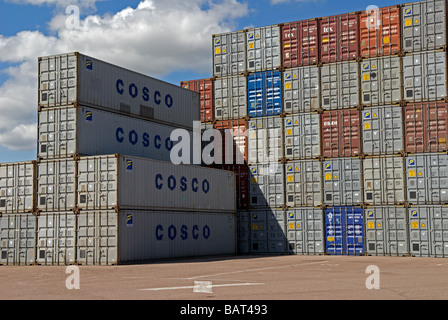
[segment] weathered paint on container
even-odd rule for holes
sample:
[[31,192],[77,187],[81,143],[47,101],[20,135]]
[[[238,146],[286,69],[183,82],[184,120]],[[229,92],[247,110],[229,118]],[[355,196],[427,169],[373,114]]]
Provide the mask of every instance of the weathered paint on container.
[[406,199],[405,194],[404,160],[404,158],[400,156],[379,156],[377,157],[368,157],[363,159],[363,177],[364,201],[369,205],[383,205],[404,204]]
[[407,217],[407,209],[403,206],[375,206],[373,207],[368,207],[364,210],[365,216],[366,252],[368,255],[379,256],[407,256],[409,253],[409,237]]
[[362,132],[363,152],[368,155],[396,154],[400,154],[404,151],[403,132],[402,109],[400,106],[380,106],[376,107],[366,108],[361,111],[362,120],[362,124],[361,128]]
[[447,143],[448,137],[448,106],[446,101],[433,101],[406,105],[404,108],[404,120],[403,124],[405,137],[405,148],[406,152],[411,153],[436,152],[443,152],[448,151],[448,147]]
[[36,231],[36,218],[34,214],[26,213],[11,213],[0,216],[0,265],[31,265],[35,263]]
[[409,215],[410,253],[412,256],[423,257],[448,257],[448,207],[444,206],[413,206],[408,209]]
[[421,154],[410,155],[405,158],[406,166],[406,178],[407,200],[409,204],[443,204],[448,203],[448,154],[439,153],[427,153]]
[[200,122],[208,122],[213,121],[214,117],[214,107],[213,109],[214,103],[213,97],[214,91],[214,82],[213,78],[207,78],[209,79],[204,79],[184,81],[180,82],[180,86],[186,89],[194,91],[200,93],[200,107],[201,113]]
[[309,206],[316,207],[323,205],[322,192],[322,165],[320,160],[297,160],[285,163],[286,189],[286,205],[289,207],[305,207]]
[[403,99],[408,102],[417,102],[442,100],[447,97],[447,74],[446,70],[447,66],[446,57],[446,52],[442,51],[427,51],[404,55],[403,60]]
[[350,108],[358,107],[360,104],[360,74],[358,61],[343,61],[334,63],[326,64],[321,67],[321,101],[323,110],[328,110]]
[[287,23],[281,25],[282,39],[282,66],[285,68],[291,68],[310,65],[316,65],[319,61],[319,49],[318,44],[319,34],[318,19],[309,19],[311,20],[306,20]]
[[446,20],[447,9],[445,0],[426,0],[402,5],[402,24],[402,52],[414,52],[419,51],[440,49],[445,47],[447,43]]
[[357,156],[361,154],[361,140],[360,117],[361,111],[353,109],[351,110],[342,110],[326,111],[321,114],[321,127],[322,131],[321,135],[322,151],[322,156],[326,158],[333,157],[338,157]]
[[[177,127],[101,110],[84,106],[66,106],[55,108],[44,108],[38,114],[38,148],[37,155],[39,159],[69,158],[75,156],[85,156],[117,153],[154,159],[159,160],[170,161],[172,147],[178,143],[170,139],[171,134]],[[192,131],[189,129],[190,141],[192,137]]]
[[233,75],[244,74],[246,71],[246,31],[237,31],[223,34],[216,34],[212,36],[213,48],[213,75],[216,77],[223,77]]
[[359,59],[359,15],[358,11],[353,13],[344,14],[328,17],[319,18],[320,59],[320,62],[325,63],[353,60]]
[[38,71],[39,93],[38,103],[39,107],[54,107],[72,105],[84,105],[140,117],[154,121],[186,128],[192,128],[194,121],[200,121],[200,99],[198,93],[153,78],[76,52],[44,57],[40,57],[38,61]]
[[292,208],[287,210],[286,213],[288,252],[298,255],[322,255],[325,251],[324,225],[323,210],[318,208],[306,208],[301,207],[297,208]]
[[246,30],[246,57],[247,61],[246,64],[248,72],[257,72],[276,69],[281,66],[280,28],[277,24],[272,26],[267,26],[259,28],[254,28]]
[[281,163],[270,163],[249,165],[250,183],[250,188],[249,193],[250,201],[249,206],[255,208],[265,207],[276,208],[280,208],[284,206],[284,194],[285,188],[284,171],[284,167]]
[[369,10],[365,11],[360,14],[360,51],[361,57],[366,58],[396,54],[400,53],[401,47],[401,25],[400,6],[398,5]]
[[321,154],[321,140],[320,117],[319,113],[300,113],[302,114],[297,114],[286,116],[284,120],[284,157],[288,160],[318,158]]
[[249,210],[250,220],[250,253],[267,254],[284,254],[286,250],[285,211],[284,210],[267,208],[267,209]]
[[35,197],[36,187],[35,178],[36,180],[36,161],[26,161],[24,162],[17,162],[0,164],[0,214],[34,212],[36,201]]
[[250,119],[248,122],[248,160],[249,164],[276,162],[280,160],[283,156],[283,131],[282,127],[283,119],[278,116],[270,116],[268,117],[261,117]]
[[247,76],[248,102],[248,117],[259,117],[277,115],[282,112],[282,81],[281,72],[277,71],[266,71],[264,72],[259,72],[251,74]]
[[229,120],[244,119],[247,115],[247,80],[245,75],[238,75],[234,76],[230,76],[214,79],[214,116],[217,121]]
[[283,91],[284,103],[283,107],[285,114],[293,114],[305,112],[320,111],[320,68],[317,66],[306,66],[304,67],[300,67],[289,69],[283,71]]

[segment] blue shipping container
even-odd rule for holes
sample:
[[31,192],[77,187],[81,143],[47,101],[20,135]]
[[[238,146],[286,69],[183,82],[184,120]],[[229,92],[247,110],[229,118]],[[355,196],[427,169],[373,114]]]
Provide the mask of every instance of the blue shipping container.
[[326,249],[326,253],[334,255],[360,255],[364,253],[364,234],[363,209],[355,207],[333,207],[325,210]]
[[282,93],[281,72],[277,71],[267,71],[265,72],[259,72],[248,75],[247,79],[248,83],[248,117],[256,117],[277,115],[282,112]]

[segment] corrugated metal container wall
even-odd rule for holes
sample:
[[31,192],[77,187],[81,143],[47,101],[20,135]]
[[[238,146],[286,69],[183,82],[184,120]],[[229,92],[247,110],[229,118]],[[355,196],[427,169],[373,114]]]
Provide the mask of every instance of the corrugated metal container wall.
[[332,159],[322,161],[323,167],[323,182],[324,204],[329,206],[348,205],[360,205],[363,203],[362,194],[362,182],[361,159],[355,158],[336,158]]
[[276,69],[281,67],[280,28],[277,24],[273,26],[268,26],[246,30],[246,54],[247,61],[246,63],[248,72],[257,72]]
[[[242,120],[215,121],[214,128],[220,132],[221,144],[221,150],[216,150],[218,147],[217,138],[215,134],[215,159],[222,159],[222,164],[238,164],[242,165],[248,162],[248,148],[247,125],[248,125],[247,120]],[[227,142],[229,141],[234,142],[230,144]],[[227,136],[229,134],[232,136]]]
[[319,18],[320,55],[320,62],[325,63],[354,60],[359,58],[359,13],[353,13],[343,14],[329,17]]
[[200,107],[201,113],[200,122],[206,122],[213,121],[214,114],[213,101],[214,85],[214,81],[212,77],[207,79],[203,79],[186,81],[182,81],[179,85],[185,89],[194,91],[200,93]]
[[246,117],[248,109],[247,106],[247,81],[246,76],[242,75],[238,76],[232,76],[220,78],[216,78],[214,81],[214,118],[219,121],[226,120],[231,120],[242,119]]
[[428,52],[423,52],[406,55],[403,58],[403,88],[404,100],[410,102],[432,101],[441,100],[447,97],[447,75],[446,70],[447,66],[446,59],[446,52],[442,51],[426,51]]
[[277,254],[286,253],[286,242],[285,219],[285,212],[281,209],[264,209],[260,210],[249,210],[250,220],[250,235],[251,253],[260,253],[267,254],[265,253]]
[[238,210],[237,217],[237,238],[238,254],[249,254],[251,250],[250,249],[250,221],[249,212],[244,210]]
[[[117,153],[154,159],[159,160],[170,161],[171,148],[178,143],[171,141],[170,136],[176,127],[127,116],[84,106],[71,107],[45,108],[38,113],[38,158],[45,159],[66,158],[76,156],[96,155]],[[192,131],[190,130],[190,141],[192,138]]]
[[0,214],[33,212],[35,208],[35,196],[36,186],[35,182],[36,176],[36,161],[26,161],[24,162],[17,162],[0,164]]
[[362,255],[364,252],[364,228],[363,209],[355,207],[332,207],[325,210],[326,249],[326,253],[332,255]]
[[249,192],[250,200],[250,206],[256,208],[264,207],[279,208],[283,207],[285,203],[284,200],[285,183],[284,178],[284,166],[279,163],[272,163],[274,162],[266,164],[256,164],[249,166],[250,176],[250,188]]
[[286,116],[284,120],[284,157],[288,160],[318,158],[321,154],[321,140],[320,117],[319,113],[304,113],[302,114],[298,114]]
[[360,14],[360,49],[361,57],[366,58],[396,54],[400,53],[401,47],[401,28],[400,5],[395,6],[385,7],[367,11]]
[[427,153],[423,154],[410,155],[405,158],[406,164],[406,175],[407,179],[406,183],[407,189],[407,200],[409,204],[443,204],[448,203],[448,154]]
[[409,242],[407,216],[407,209],[402,206],[376,206],[374,207],[367,207],[365,210],[366,239],[366,252],[368,255],[379,256],[407,256],[409,253]]
[[0,216],[0,265],[29,265],[34,264],[35,260],[36,234],[36,219],[35,215],[27,213],[11,213]]
[[297,160],[285,163],[286,187],[286,205],[289,207],[304,207],[309,206],[316,207],[322,205],[322,165],[320,160]]
[[291,68],[309,65],[316,65],[319,61],[319,49],[318,45],[319,33],[318,20],[316,19],[307,20],[281,24],[282,40],[282,66],[285,68]]
[[315,208],[293,208],[286,211],[287,225],[287,230],[288,252],[298,255],[319,255],[324,254],[325,248],[323,210]]
[[249,164],[273,162],[281,160],[283,156],[283,131],[282,127],[283,119],[277,116],[272,117],[260,117],[248,120],[248,160]]
[[438,152],[443,152],[448,151],[447,141],[448,139],[448,106],[446,101],[434,101],[432,102],[428,102],[406,105],[404,108],[404,120],[403,124],[405,136],[405,148],[407,153]]
[[405,200],[405,185],[403,157],[399,156],[380,156],[378,157],[368,157],[364,159],[363,158],[364,200],[368,205],[383,205],[404,204]]
[[282,81],[281,72],[275,71],[267,71],[265,72],[260,72],[251,74],[247,76],[248,102],[248,117],[257,117],[277,115],[282,112]]
[[412,256],[425,257],[448,257],[448,207],[444,206],[416,206],[409,208],[409,222],[410,244],[410,253]]
[[47,107],[66,106],[72,104],[83,105],[121,112],[130,115],[137,116],[154,121],[191,129],[194,121],[200,121],[200,98],[198,93],[161,81],[139,73],[119,67],[97,59],[76,52],[39,58],[39,107]]
[[322,152],[322,157],[338,157],[357,156],[361,154],[361,140],[362,140],[360,128],[360,111],[356,110],[335,110],[321,113],[321,125],[322,132],[321,136]]
[[347,62],[339,62],[326,64],[321,67],[321,98],[322,108],[325,110],[340,109],[345,108],[358,107],[360,103],[359,95],[360,87],[360,82],[359,63],[352,61]]
[[235,176],[233,172],[188,165],[175,165],[169,162],[119,155],[106,155],[79,158],[78,167],[78,187],[77,191],[78,207],[83,210],[114,209],[114,208],[127,209],[181,210],[236,212],[236,195]]
[[222,34],[217,34],[212,36],[213,46],[213,75],[216,77],[225,77],[225,76],[242,74],[246,72],[246,31],[238,31]]
[[446,0],[427,0],[418,2],[406,4],[402,6],[402,52],[413,52],[427,50],[432,50],[444,48],[447,44],[446,21]]
[[293,114],[303,112],[320,111],[320,68],[317,66],[307,66],[305,67],[301,67],[288,69],[283,72],[283,82],[284,112],[287,114]]
[[216,168],[219,169],[231,171],[235,173],[236,181],[237,205],[238,212],[241,209],[249,209],[249,170],[248,166],[244,165],[227,165],[217,165]]
[[398,104],[402,99],[402,91],[401,87],[402,83],[401,66],[401,58],[397,56],[388,56],[384,57],[374,58],[363,60],[361,63],[361,103],[366,106],[392,104]]
[[404,151],[403,134],[402,108],[399,106],[379,106],[377,107],[366,108],[361,112],[362,116],[362,129],[363,152],[368,155],[395,154],[400,154]]

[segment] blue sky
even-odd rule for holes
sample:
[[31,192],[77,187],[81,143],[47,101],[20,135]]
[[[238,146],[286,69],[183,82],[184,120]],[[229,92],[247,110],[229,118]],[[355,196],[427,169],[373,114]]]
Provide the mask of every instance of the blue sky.
[[[256,27],[364,10],[370,5],[381,7],[403,3],[403,1],[363,0],[336,1],[324,0],[128,0],[0,0],[0,162],[36,160],[37,84],[37,58],[44,55],[76,51],[141,72],[156,78],[178,85],[180,81],[211,77],[211,35],[217,33],[240,30],[249,27]],[[65,24],[67,18],[66,9],[69,5],[76,5],[79,9],[82,30],[68,30]]]

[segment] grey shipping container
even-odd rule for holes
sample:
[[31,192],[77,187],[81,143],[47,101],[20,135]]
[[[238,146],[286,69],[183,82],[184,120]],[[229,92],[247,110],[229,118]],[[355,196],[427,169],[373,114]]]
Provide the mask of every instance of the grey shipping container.
[[287,114],[295,114],[299,112],[311,112],[320,110],[320,69],[316,66],[307,66],[305,67],[301,67],[288,69],[283,72],[283,78],[284,112]]
[[323,201],[324,205],[333,206],[349,206],[362,204],[363,200],[362,189],[362,182],[361,159],[357,158],[335,158],[331,159],[327,159],[322,162],[323,168],[323,189],[324,197]]
[[402,52],[413,52],[425,50],[431,50],[443,48],[447,45],[446,30],[446,0],[427,0],[418,2],[406,4],[402,6]]
[[285,189],[284,172],[284,166],[279,163],[272,162],[272,163],[259,164],[249,165],[249,172],[250,185],[249,194],[249,206],[257,208],[264,207],[279,208],[284,206],[284,193]]
[[297,208],[290,208],[286,212],[288,252],[299,255],[320,255],[324,254],[325,248],[324,231],[323,210],[318,208],[304,208],[301,207]]
[[409,208],[409,215],[410,253],[412,256],[425,257],[448,257],[448,207],[444,206],[414,206]]
[[363,160],[364,202],[370,205],[404,204],[405,198],[404,158],[400,156],[379,156],[377,157],[368,157]]
[[252,118],[248,121],[248,163],[253,164],[279,161],[283,156],[283,119],[279,116],[269,116],[267,117]]
[[250,221],[249,212],[244,210],[238,210],[237,215],[237,240],[238,254],[248,254],[250,251]]
[[405,55],[403,58],[403,100],[410,102],[432,101],[441,100],[447,97],[447,88],[446,70],[447,66],[446,61],[446,52],[442,51],[429,51]]
[[322,205],[322,165],[320,160],[298,160],[285,163],[286,189],[286,205],[289,207],[304,207],[309,206],[316,207]]
[[244,119],[247,115],[247,79],[244,75],[231,76],[214,79],[214,105],[215,119],[219,121],[226,120]]
[[24,162],[17,162],[0,164],[0,215],[3,213],[18,213],[33,212],[35,208],[35,197],[36,185],[35,181],[36,177],[36,161],[26,161]]
[[78,162],[77,176],[78,180],[77,197],[77,206],[83,210],[114,209],[114,208],[127,209],[175,210],[236,212],[236,187],[235,176],[234,172],[187,165],[175,165],[169,162],[121,155],[105,155],[101,156],[82,157]]
[[375,206],[365,208],[366,238],[366,252],[368,255],[379,256],[405,256],[409,254],[409,239],[408,232],[407,209],[402,206]]
[[448,154],[427,153],[429,154],[420,154],[410,155],[405,158],[406,166],[406,177],[407,201],[411,204],[443,204],[448,203]]
[[326,110],[348,108],[359,106],[360,102],[359,96],[360,88],[360,81],[359,64],[355,61],[350,61],[348,62],[339,62],[326,64],[321,67],[321,98],[322,108]]
[[361,101],[363,105],[367,106],[391,104],[398,104],[402,99],[401,58],[397,56],[386,56],[382,57],[374,58],[363,60],[361,63]]
[[320,115],[317,113],[300,113],[302,114],[287,115],[284,120],[284,157],[289,160],[319,158],[321,154],[321,136]]
[[362,117],[362,130],[363,152],[368,155],[393,154],[400,154],[404,151],[403,132],[402,111],[400,106],[380,106],[376,107],[366,108],[361,111]]
[[192,128],[194,121],[200,121],[200,94],[118,66],[75,52],[39,58],[38,69],[39,95],[38,102],[39,107],[47,107],[66,106],[71,104],[84,105],[141,117],[150,120],[186,128]]
[[9,213],[11,214],[0,215],[0,265],[31,265],[35,263],[35,256],[36,224],[36,219],[35,215],[28,213]]
[[246,45],[247,71],[252,72],[257,72],[276,69],[280,67],[281,65],[280,29],[279,25],[275,25],[271,26],[267,26],[259,28],[255,28],[246,30]]
[[246,35],[245,31],[233,32],[213,35],[212,39],[213,43],[213,75],[216,77],[223,77],[225,76],[242,74],[246,72]]
[[268,209],[256,210],[249,210],[250,220],[250,225],[251,229],[250,234],[250,253],[271,254],[281,254],[286,252],[285,212],[281,209],[274,209],[266,208]]
[[[171,126],[98,109],[83,106],[69,107],[45,108],[38,113],[38,158],[43,159],[66,158],[76,156],[96,155],[117,153],[154,159],[159,160],[170,161],[171,149],[177,142],[171,141],[170,136],[176,127]],[[192,138],[192,133],[190,129],[190,142]]]

